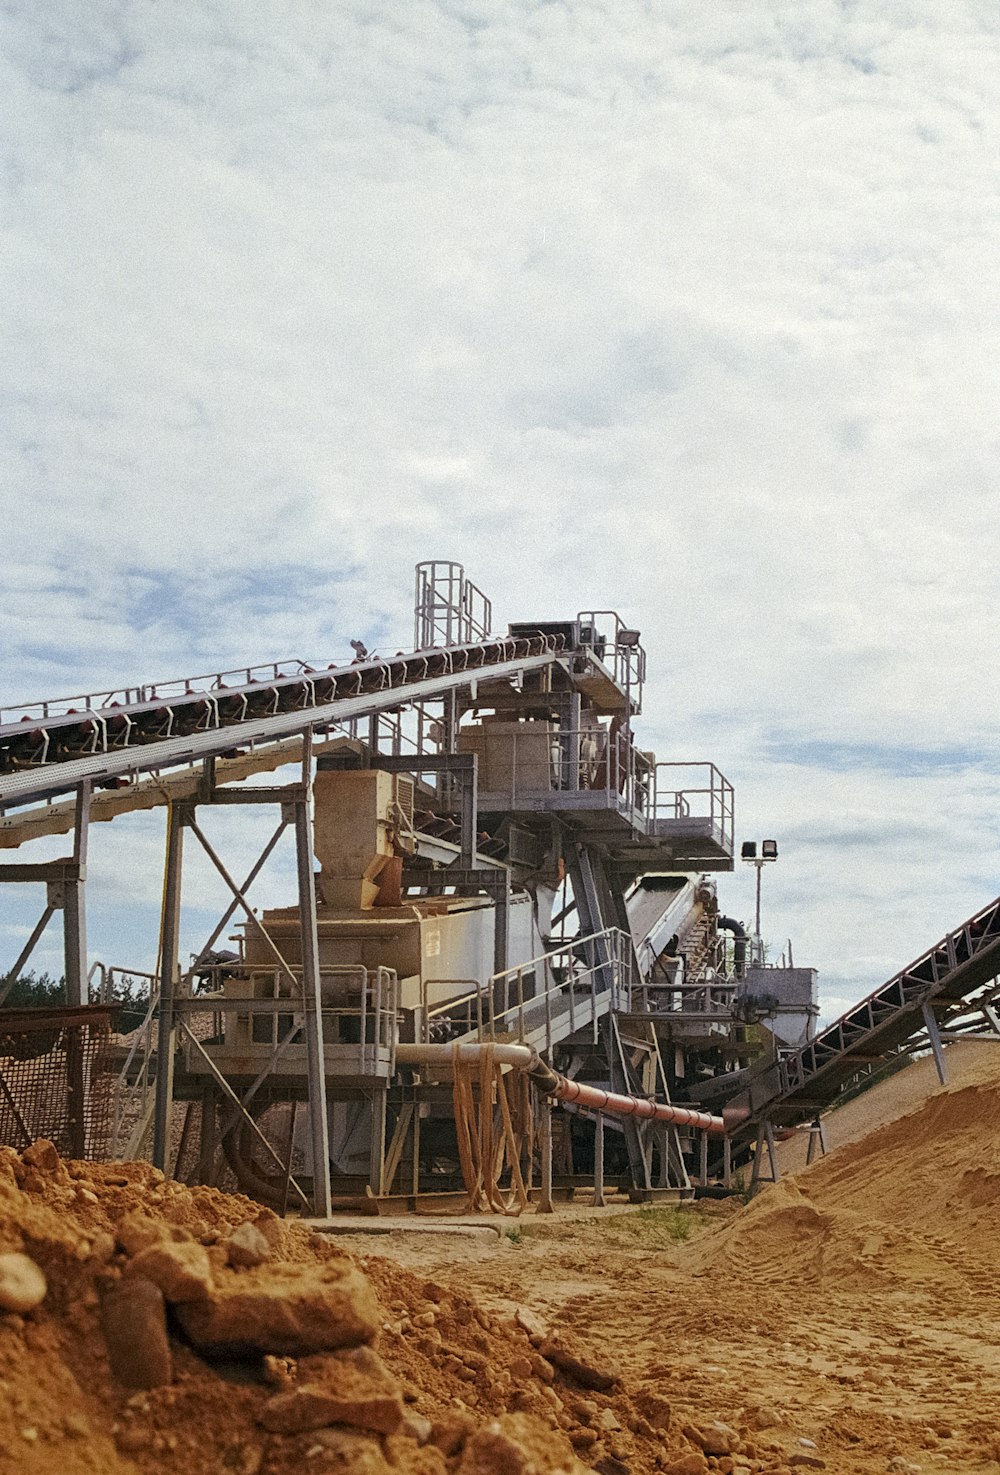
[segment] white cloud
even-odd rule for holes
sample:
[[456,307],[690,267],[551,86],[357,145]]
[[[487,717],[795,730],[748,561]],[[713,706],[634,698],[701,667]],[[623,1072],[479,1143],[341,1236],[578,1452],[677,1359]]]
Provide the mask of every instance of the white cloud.
[[[332,657],[353,634],[395,647],[409,638],[412,563],[426,556],[460,557],[506,619],[614,606],[643,628],[651,659],[647,734],[663,756],[705,753],[737,777],[744,823],[800,836],[769,879],[782,920],[830,978],[861,990],[984,899],[995,853],[993,778],[978,761],[902,779],[869,767],[846,782],[834,765],[806,769],[767,758],[801,744],[989,750],[999,705],[988,671],[996,591],[995,414],[1000,306],[995,268],[1000,21],[987,7],[805,0],[773,6],[481,3],[184,5],[49,2],[5,7],[2,293],[5,351],[0,367],[0,493],[6,522],[0,677],[13,699],[294,654]],[[853,822],[847,853],[816,838]]]

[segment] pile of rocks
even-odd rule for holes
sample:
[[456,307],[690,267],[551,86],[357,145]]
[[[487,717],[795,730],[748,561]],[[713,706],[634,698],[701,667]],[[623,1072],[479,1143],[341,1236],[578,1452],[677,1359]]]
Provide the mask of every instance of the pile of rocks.
[[697,1428],[676,1417],[663,1385],[627,1387],[614,1368],[524,1310],[508,1321],[485,1311],[461,1291],[426,1282],[382,1258],[359,1263],[305,1225],[289,1225],[243,1197],[167,1182],[147,1164],[66,1164],[49,1143],[40,1142],[19,1155],[0,1148],[0,1386],[0,1446],[17,1447],[19,1475],[135,1475],[300,1475],[554,1475],[709,1475],[777,1475],[783,1462],[742,1429],[719,1423]]

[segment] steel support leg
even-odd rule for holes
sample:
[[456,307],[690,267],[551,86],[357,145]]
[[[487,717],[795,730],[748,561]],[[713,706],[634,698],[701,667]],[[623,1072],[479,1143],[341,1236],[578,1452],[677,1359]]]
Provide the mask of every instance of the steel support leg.
[[554,1206],[552,1197],[553,1175],[553,1153],[552,1104],[546,1099],[541,1106],[540,1140],[541,1174],[540,1195],[536,1209],[536,1213],[554,1213]]
[[604,1172],[605,1125],[603,1113],[597,1112],[595,1119],[594,1188],[593,1207],[606,1207]]
[[386,1192],[385,1149],[387,1106],[387,1094],[385,1090],[377,1090],[373,1098],[372,1105],[370,1155],[370,1183],[373,1194],[378,1198],[382,1197]]
[[726,1135],[723,1141],[723,1187],[727,1189],[731,1188],[732,1184],[732,1146],[730,1137]]
[[474,869],[476,862],[478,831],[478,756],[473,753],[471,771],[462,772],[459,776],[461,800],[461,851],[459,863],[463,868]]
[[416,1199],[420,1190],[420,1177],[421,1125],[420,1104],[419,1100],[415,1100],[411,1132],[411,1145],[412,1149],[411,1168],[411,1190],[413,1198]]
[[922,1012],[931,1047],[940,1084],[944,1086],[948,1084],[947,1068],[937,1019],[930,1004],[924,1003]]
[[508,967],[509,947],[509,918],[510,896],[509,873],[505,873],[507,877],[506,884],[497,890],[495,897],[494,926],[494,974],[506,972]]
[[[77,791],[75,817],[73,858],[77,865],[76,878],[65,885],[63,910],[66,1001],[70,1007],[79,1007],[87,1002],[87,956],[85,891],[91,791],[91,781],[85,780]],[[86,1157],[87,1082],[84,1060],[84,1026],[70,1030],[66,1055],[70,1155],[77,1159]]]
[[807,1149],[806,1165],[811,1164],[817,1155],[825,1156],[828,1150],[824,1123],[818,1115],[809,1128],[809,1139]]
[[90,780],[86,780],[78,788],[76,800],[73,858],[78,867],[76,879],[65,884],[64,897],[64,946],[66,1001],[69,1007],[78,1007],[86,1002],[87,947],[86,936],[85,889],[91,790]]
[[168,1173],[170,1127],[172,1114],[175,1040],[174,990],[178,975],[178,963],[183,843],[183,832],[187,816],[185,807],[172,803],[168,810],[168,830],[160,940],[160,975],[153,1149],[152,1160],[155,1167]]
[[700,1134],[699,1153],[699,1182],[702,1187],[707,1186],[708,1180],[708,1133],[703,1130]]
[[311,731],[304,736],[303,757],[304,798],[295,802],[295,823],[299,913],[300,917],[304,1026],[306,1045],[313,1180],[313,1209],[318,1216],[326,1218],[331,1214],[331,1187],[325,1064],[317,922],[317,910],[313,856],[311,766],[312,762],[312,742]]

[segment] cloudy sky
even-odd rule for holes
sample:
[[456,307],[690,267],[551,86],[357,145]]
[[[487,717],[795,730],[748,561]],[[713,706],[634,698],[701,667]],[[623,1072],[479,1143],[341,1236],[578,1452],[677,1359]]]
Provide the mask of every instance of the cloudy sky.
[[[712,757],[737,785],[739,837],[777,836],[783,854],[765,877],[765,934],[819,968],[826,1014],[867,990],[999,891],[996,730],[997,381],[1000,358],[1000,12],[985,0],[929,5],[896,0],[666,0],[407,0],[248,0],[237,6],[201,0],[0,0],[1,500],[0,702],[292,655],[334,658],[355,634],[394,649],[411,637],[412,566],[419,557],[455,557],[491,595],[500,622],[612,606],[642,628],[651,663],[643,742],[664,757]],[[162,815],[95,834],[91,951],[114,962],[154,946]],[[16,954],[37,901],[21,888],[0,919],[0,968]],[[751,915],[751,876],[722,878],[725,910]],[[41,960],[59,969],[55,935]]]

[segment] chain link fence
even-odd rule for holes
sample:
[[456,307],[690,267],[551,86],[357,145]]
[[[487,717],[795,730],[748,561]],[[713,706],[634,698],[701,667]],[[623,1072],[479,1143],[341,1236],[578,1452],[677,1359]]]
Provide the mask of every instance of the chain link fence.
[[0,1143],[20,1149],[40,1137],[51,1139],[63,1157],[94,1160],[108,1155],[111,1131],[113,1086],[112,1009],[101,1005],[76,1008],[43,1007],[20,1010],[0,1010]]

